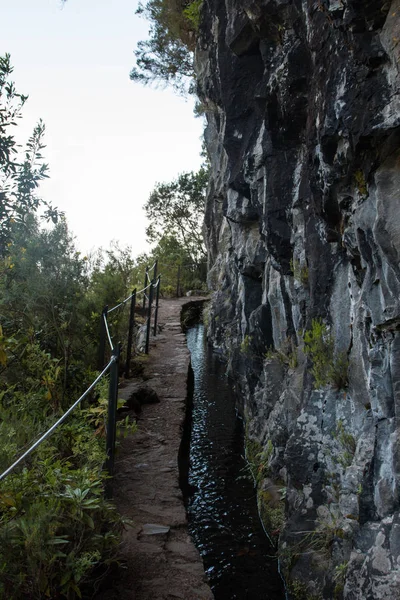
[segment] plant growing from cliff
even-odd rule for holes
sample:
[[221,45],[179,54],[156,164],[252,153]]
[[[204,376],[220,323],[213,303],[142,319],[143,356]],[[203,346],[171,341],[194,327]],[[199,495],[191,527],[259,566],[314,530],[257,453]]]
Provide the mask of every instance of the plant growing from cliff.
[[338,458],[338,463],[345,469],[351,465],[354,455],[355,455],[357,443],[355,438],[352,434],[345,430],[343,422],[340,419],[337,424],[335,436],[338,441],[342,447],[343,451]]
[[346,351],[337,352],[336,356],[334,356],[329,373],[331,382],[335,388],[339,390],[344,389],[348,387],[349,380],[348,371],[349,365],[349,361]]
[[305,536],[303,540],[310,549],[320,554],[331,556],[332,546],[335,539],[343,539],[345,536],[345,532],[343,528],[343,521],[340,515],[333,510],[328,508],[327,506],[323,506],[323,513],[319,515],[316,524],[316,528]]
[[199,27],[200,19],[200,14],[202,5],[204,0],[194,0],[183,10],[183,14],[186,18],[192,25],[195,31],[197,32]]
[[348,564],[348,561],[345,561],[335,567],[334,575],[333,580],[335,582],[334,595],[335,598],[339,598],[343,591]]
[[309,276],[309,270],[307,265],[301,265],[300,261],[293,257],[290,261],[290,268],[293,274],[294,279],[300,283],[304,286],[308,286]]
[[288,587],[291,594],[294,600],[323,600],[321,595],[310,594],[307,584],[299,579],[295,579],[290,581]]
[[240,350],[241,354],[246,355],[248,355],[250,353],[251,347],[251,336],[250,336],[247,334],[246,334],[243,339],[240,346]]
[[278,360],[282,364],[294,369],[298,366],[297,348],[295,344],[292,339],[286,338],[280,349],[270,349],[264,354],[264,358],[268,361],[269,360]]
[[246,433],[245,440],[245,444],[246,458],[253,477],[257,485],[268,476],[269,470],[269,465],[273,454],[274,448],[271,440],[269,439],[264,447],[256,440],[251,439]]
[[359,170],[356,170],[354,174],[354,178],[356,185],[356,186],[361,197],[365,198],[368,194],[368,190],[366,180],[363,171]]
[[312,319],[312,324],[311,329],[307,330],[304,334],[305,352],[311,359],[313,363],[312,372],[315,381],[315,385],[318,389],[328,384],[330,380],[329,372],[333,359],[333,355],[334,345],[332,337],[327,327],[320,318]]
[[285,521],[285,509],[284,500],[275,497],[267,490],[259,490],[257,496],[258,507],[260,518],[269,534],[273,538],[277,538],[281,531]]
[[135,51],[136,65],[132,70],[130,76],[132,80],[146,84],[154,82],[159,82],[170,85],[180,92],[191,91],[194,76],[193,63],[193,55],[198,27],[202,2],[198,0],[191,2],[187,0],[149,0],[144,4],[140,3],[136,14],[143,15],[150,23],[150,36],[148,40],[139,42]]
[[334,340],[333,336],[322,319],[317,318],[312,320],[312,328],[304,332],[305,353],[310,357],[313,363],[312,372],[314,377],[316,389],[332,384],[338,389],[342,389],[346,387],[348,383],[348,359],[346,353],[342,352],[335,356],[334,351]]

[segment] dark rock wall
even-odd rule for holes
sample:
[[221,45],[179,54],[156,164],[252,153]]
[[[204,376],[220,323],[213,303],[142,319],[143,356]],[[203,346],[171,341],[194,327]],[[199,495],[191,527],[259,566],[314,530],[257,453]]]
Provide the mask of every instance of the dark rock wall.
[[[400,439],[400,265],[400,0],[204,0],[196,60],[199,93],[207,116],[206,140],[213,167],[205,220],[213,297],[208,324],[210,340],[226,355],[244,399],[249,444],[260,449],[252,459],[261,463],[259,482],[260,510],[275,528],[281,560],[293,598],[400,599],[400,515],[399,511]],[[304,353],[304,334],[319,317],[334,347],[334,358],[349,375],[348,385],[315,385],[311,358]],[[284,508],[285,522],[275,522],[281,504]]]

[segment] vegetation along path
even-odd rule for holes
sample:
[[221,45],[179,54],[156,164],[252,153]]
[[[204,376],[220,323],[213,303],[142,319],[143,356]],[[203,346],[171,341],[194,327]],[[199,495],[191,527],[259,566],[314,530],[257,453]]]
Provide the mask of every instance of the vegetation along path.
[[[124,533],[122,548],[122,562],[126,568],[120,570],[110,589],[97,595],[98,600],[162,600],[181,598],[187,600],[209,599],[214,598],[206,581],[201,557],[188,534],[186,514],[179,485],[178,456],[187,392],[187,379],[190,356],[180,324],[181,308],[189,299],[161,300],[159,318],[161,333],[152,339],[150,353],[140,382],[133,378],[120,391],[119,397],[126,400],[131,410],[138,412],[138,431],[121,441],[116,459],[114,485],[114,499],[119,512],[134,523]],[[142,406],[140,400],[151,401]]]

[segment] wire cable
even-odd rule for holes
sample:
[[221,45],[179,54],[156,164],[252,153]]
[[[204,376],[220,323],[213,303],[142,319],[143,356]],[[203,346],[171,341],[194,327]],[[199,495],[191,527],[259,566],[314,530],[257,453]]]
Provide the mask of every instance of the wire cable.
[[117,309],[123,305],[125,305],[127,301],[128,301],[132,298],[133,294],[131,294],[131,295],[112,308],[108,310],[108,313],[110,313]]
[[151,281],[150,284],[149,284],[144,288],[138,292],[136,293],[139,294],[145,292],[146,290],[150,288],[151,284]]
[[[132,292],[132,294],[115,306],[107,311],[108,314],[112,312],[123,305],[127,302],[132,298],[134,294]],[[152,282],[151,282],[144,288],[136,292],[136,295],[138,295],[142,293],[148,289],[152,284]]]
[[49,428],[31,447],[0,475],[0,481],[4,479],[13,469],[29,455],[46,439],[51,435],[54,431],[69,415],[76,407],[88,394],[95,386],[109,369],[112,363],[117,359],[113,356],[108,364],[101,373],[71,407]]
[[[25,452],[9,467],[0,475],[0,481],[4,479],[10,472],[28,456],[44,441],[52,434],[55,430],[69,415],[76,407],[89,393],[102,378],[116,359],[116,357],[112,356],[109,362],[100,374],[87,389],[69,409],[65,412],[63,416],[58,419],[38,440],[31,445],[29,449]],[[147,280],[151,282],[143,289],[131,294],[125,299],[109,310],[108,309],[107,314],[103,313],[104,324],[111,350],[114,349],[110,333],[107,319],[107,315],[120,307],[124,305],[136,294],[144,293],[144,295],[149,301],[149,298],[145,292],[151,287],[156,288],[160,285],[161,275],[159,275],[155,283],[149,278],[148,271],[146,271]],[[156,261],[149,271],[154,269],[157,263]]]
[[113,350],[114,347],[113,346],[112,340],[109,329],[108,324],[107,318],[105,314],[103,312],[103,318],[107,335],[111,350]]

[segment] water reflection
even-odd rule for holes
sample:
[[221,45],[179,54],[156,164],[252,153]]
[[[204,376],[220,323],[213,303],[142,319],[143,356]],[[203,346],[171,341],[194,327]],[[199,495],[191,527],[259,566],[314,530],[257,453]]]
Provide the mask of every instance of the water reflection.
[[277,571],[277,561],[271,557],[273,551],[263,531],[257,512],[255,490],[243,457],[243,425],[235,410],[235,403],[230,384],[225,375],[225,366],[205,344],[204,326],[199,325],[187,331],[187,342],[190,350],[194,379],[193,406],[190,439],[189,487],[191,494],[187,502],[190,531],[201,553],[216,600],[280,600],[285,597],[281,580]]

